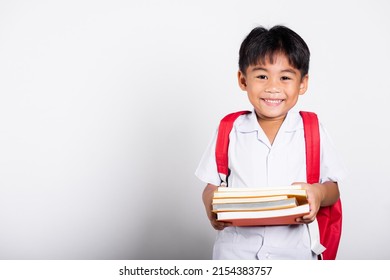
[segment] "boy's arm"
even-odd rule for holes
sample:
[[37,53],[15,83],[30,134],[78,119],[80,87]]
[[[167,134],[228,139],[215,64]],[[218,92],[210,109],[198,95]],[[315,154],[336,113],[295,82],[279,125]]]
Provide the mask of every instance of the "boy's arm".
[[221,222],[217,221],[217,217],[215,213],[212,212],[212,204],[213,194],[215,190],[219,187],[211,184],[207,184],[207,185],[204,190],[202,195],[203,203],[204,203],[208,219],[210,220],[210,222],[214,229],[218,230],[222,230],[226,227],[230,225],[230,223]]
[[310,207],[310,213],[302,218],[297,219],[298,222],[308,223],[313,222],[315,218],[320,207],[330,206],[334,204],[339,199],[340,195],[338,186],[337,182],[328,181],[328,182],[314,184],[300,183],[307,192],[308,200]]

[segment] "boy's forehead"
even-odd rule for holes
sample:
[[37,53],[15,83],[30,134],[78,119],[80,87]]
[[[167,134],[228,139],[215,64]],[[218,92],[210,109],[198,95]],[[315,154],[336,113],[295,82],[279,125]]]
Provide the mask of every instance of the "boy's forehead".
[[273,68],[275,64],[281,65],[281,69],[277,71],[284,72],[289,72],[302,78],[302,72],[295,64],[291,59],[290,56],[282,51],[273,51],[275,52],[270,52],[263,54],[259,53],[258,57],[251,63],[249,63],[248,67],[244,70],[243,75],[247,74],[251,72],[262,70],[267,70],[265,71],[271,70],[268,68]]
[[285,54],[281,52],[274,52],[276,53],[267,54],[264,56],[260,56],[258,57],[256,62],[255,65],[251,65],[254,66],[264,66],[268,64],[283,63],[288,65],[292,68],[296,68],[291,64],[289,57]]
[[[256,63],[254,64],[249,65],[246,71],[247,74],[251,72],[260,71],[275,71],[275,70],[279,72],[284,73],[288,72],[298,77],[302,78],[302,74],[300,70],[293,65],[290,61],[287,55],[280,53],[280,54],[267,55],[267,56],[258,58]],[[277,63],[276,70],[274,67]]]
[[299,72],[299,68],[298,70],[289,60],[287,56],[283,55],[278,55],[280,56],[270,56],[263,58],[259,58],[255,64],[251,64],[248,68],[251,68],[251,70],[255,70],[267,68],[271,65],[280,64],[283,68],[283,70],[288,70],[294,72]]

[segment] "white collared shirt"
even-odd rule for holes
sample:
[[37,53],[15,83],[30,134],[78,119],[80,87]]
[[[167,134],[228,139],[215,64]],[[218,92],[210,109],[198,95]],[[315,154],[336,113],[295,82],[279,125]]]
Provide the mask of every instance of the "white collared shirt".
[[[230,187],[277,187],[289,185],[295,182],[306,182],[306,170],[305,143],[302,118],[298,112],[290,111],[278,132],[272,146],[258,122],[255,113],[241,116],[235,121],[233,128],[230,134],[229,154],[229,167],[231,171],[228,182]],[[333,181],[337,182],[344,177],[345,171],[332,142],[328,134],[320,122],[321,159],[320,182]],[[215,159],[215,147],[217,134],[217,130],[214,136],[207,148],[195,173],[198,178],[204,182],[219,186],[220,180],[217,170]]]
[[[279,187],[289,185],[295,182],[306,182],[306,168],[305,145],[303,122],[299,112],[290,111],[279,130],[272,146],[259,124],[254,112],[239,117],[235,122],[230,135],[229,154],[229,162],[230,174],[228,178],[228,187]],[[310,253],[310,243],[306,225],[298,225],[296,226],[283,226],[240,228],[231,227],[219,232],[214,248],[214,258],[237,259],[266,258],[270,257],[290,259],[312,257],[305,252],[309,248]],[[344,176],[345,172],[342,164],[327,132],[320,122],[321,159],[320,182],[332,181],[339,182]],[[215,157],[215,150],[217,131],[207,148],[195,173],[198,178],[204,182],[218,186],[221,182],[217,171]],[[242,243],[233,245],[233,240],[242,240]],[[242,255],[240,250],[247,252]],[[303,254],[298,253],[302,248]],[[252,252],[247,248],[251,248]]]

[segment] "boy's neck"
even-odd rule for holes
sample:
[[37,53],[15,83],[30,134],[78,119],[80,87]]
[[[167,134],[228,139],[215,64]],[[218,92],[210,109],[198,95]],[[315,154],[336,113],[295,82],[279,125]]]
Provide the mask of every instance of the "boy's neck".
[[279,119],[264,119],[257,117],[258,122],[260,126],[263,130],[269,140],[270,144],[272,145],[281,126],[285,118],[286,117]]

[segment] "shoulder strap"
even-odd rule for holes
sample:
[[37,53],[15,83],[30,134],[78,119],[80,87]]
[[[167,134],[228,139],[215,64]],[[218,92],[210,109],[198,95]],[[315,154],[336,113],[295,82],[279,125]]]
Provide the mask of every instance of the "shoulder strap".
[[252,113],[249,111],[240,111],[238,112],[232,113],[225,116],[220,122],[219,126],[215,152],[216,156],[217,169],[222,182],[221,181],[221,186],[227,186],[227,178],[229,174],[228,161],[228,153],[229,139],[229,135],[232,129],[234,121],[241,115]]
[[320,176],[320,138],[319,129],[318,118],[316,114],[312,112],[300,111],[300,114],[303,120],[304,126],[304,131],[306,147],[306,163],[307,181],[309,184],[318,183]]
[[[318,183],[320,179],[320,139],[318,119],[316,114],[311,112],[299,111],[303,121],[306,153],[306,171],[307,183],[311,184]],[[311,242],[311,247],[312,251],[316,253],[322,260],[323,257],[323,253],[326,249],[323,245],[321,238],[321,232],[320,225],[317,218],[317,222],[315,222],[308,224]]]
[[[327,260],[334,260],[336,257],[341,236],[342,226],[342,209],[341,200],[339,199],[333,206],[321,207],[317,214],[316,220],[317,218],[320,234],[320,243],[324,245],[326,249],[322,254],[322,259]],[[306,145],[306,160],[307,182],[311,184],[319,182],[320,170],[320,140],[318,119],[315,113],[308,112],[300,112],[304,123],[304,130]]]

